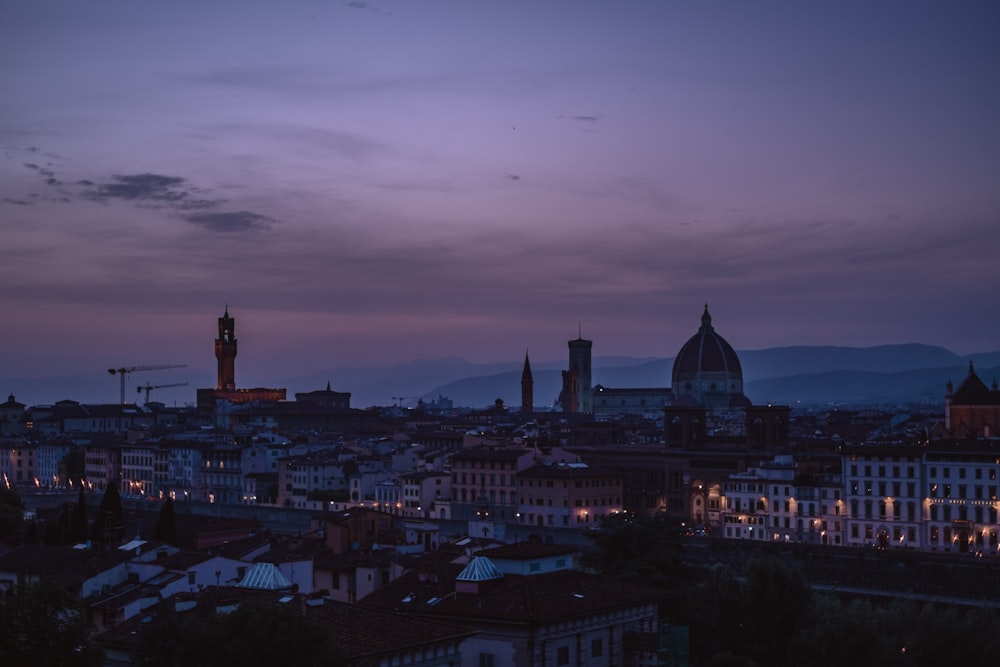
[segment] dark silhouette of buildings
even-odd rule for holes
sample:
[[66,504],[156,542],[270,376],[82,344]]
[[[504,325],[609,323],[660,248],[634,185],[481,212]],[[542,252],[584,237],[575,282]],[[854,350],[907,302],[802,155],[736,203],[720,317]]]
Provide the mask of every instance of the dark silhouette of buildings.
[[1000,427],[1000,391],[995,379],[990,389],[976,374],[970,360],[968,374],[956,391],[950,379],[947,384],[945,399],[945,436],[956,438],[983,437],[987,438],[996,436]]
[[534,384],[529,360],[528,353],[526,352],[521,381],[521,414],[523,418],[530,417],[533,413],[533,388]]
[[569,371],[562,371],[562,390],[558,399],[559,404],[563,412],[589,414],[593,411],[591,354],[593,342],[589,340],[583,339],[581,334],[577,339],[568,342],[569,352]]
[[218,319],[219,336],[216,340],[214,349],[218,364],[216,389],[230,391],[235,390],[235,359],[237,355],[237,340],[235,336],[235,320],[228,314],[228,305],[226,307],[224,315]]

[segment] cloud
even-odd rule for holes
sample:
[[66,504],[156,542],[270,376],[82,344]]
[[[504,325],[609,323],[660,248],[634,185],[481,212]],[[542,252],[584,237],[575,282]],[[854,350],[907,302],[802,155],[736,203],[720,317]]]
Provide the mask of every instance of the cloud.
[[153,200],[175,202],[187,197],[186,193],[177,189],[184,183],[184,178],[167,176],[149,173],[132,175],[114,175],[112,182],[99,184],[96,189],[88,193],[91,198],[96,199]]
[[22,206],[30,206],[31,202],[9,198],[4,198],[2,201],[3,203]]
[[77,183],[93,189],[83,191],[83,197],[95,201],[105,202],[120,200],[148,204],[167,206],[180,209],[205,208],[218,204],[219,200],[197,198],[200,190],[188,184],[184,178],[150,173],[128,175],[114,175],[110,182],[94,184],[88,180],[82,180]]
[[592,124],[597,123],[602,119],[602,115],[574,115],[573,119],[578,121]]
[[246,211],[209,213],[189,215],[184,217],[187,222],[202,227],[207,230],[216,233],[226,233],[250,231],[270,228],[274,220],[266,216]]

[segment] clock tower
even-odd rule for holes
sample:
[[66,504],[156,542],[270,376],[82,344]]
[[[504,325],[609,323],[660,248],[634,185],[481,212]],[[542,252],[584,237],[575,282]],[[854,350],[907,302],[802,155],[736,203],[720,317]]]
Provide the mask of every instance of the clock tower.
[[237,342],[234,330],[236,321],[228,314],[228,305],[226,307],[224,315],[218,319],[218,337],[215,341],[215,355],[218,361],[217,380],[217,390],[235,390],[235,358],[237,354]]

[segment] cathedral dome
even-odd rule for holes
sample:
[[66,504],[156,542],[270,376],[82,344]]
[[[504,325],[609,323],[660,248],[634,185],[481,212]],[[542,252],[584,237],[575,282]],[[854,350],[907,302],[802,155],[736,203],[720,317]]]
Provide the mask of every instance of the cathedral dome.
[[[683,345],[676,356],[672,372],[672,387],[674,395],[678,397],[696,397],[696,403],[704,404],[706,396],[714,393],[722,401],[722,395],[729,395],[723,402],[728,405],[734,396],[742,396],[743,388],[742,368],[736,353],[730,344],[714,330],[707,304],[701,319],[701,326],[698,332]],[[718,403],[714,400],[707,403]]]

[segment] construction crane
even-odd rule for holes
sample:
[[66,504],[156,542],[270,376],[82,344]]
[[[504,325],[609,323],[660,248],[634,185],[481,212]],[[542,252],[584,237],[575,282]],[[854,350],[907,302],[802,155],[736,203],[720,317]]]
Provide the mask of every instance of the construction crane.
[[121,404],[125,404],[125,388],[126,376],[133,372],[181,368],[187,367],[183,364],[175,365],[158,365],[130,366],[118,368],[109,368],[108,373],[113,375],[118,374],[120,377],[120,400]]
[[402,401],[412,400],[422,398],[419,396],[392,396],[392,400],[396,401],[396,406],[399,407],[402,405]]
[[145,404],[150,403],[150,394],[152,390],[163,388],[168,388],[186,386],[190,383],[186,382],[156,385],[151,385],[147,382],[145,386],[137,386],[137,392],[140,393],[144,391],[146,392]]

